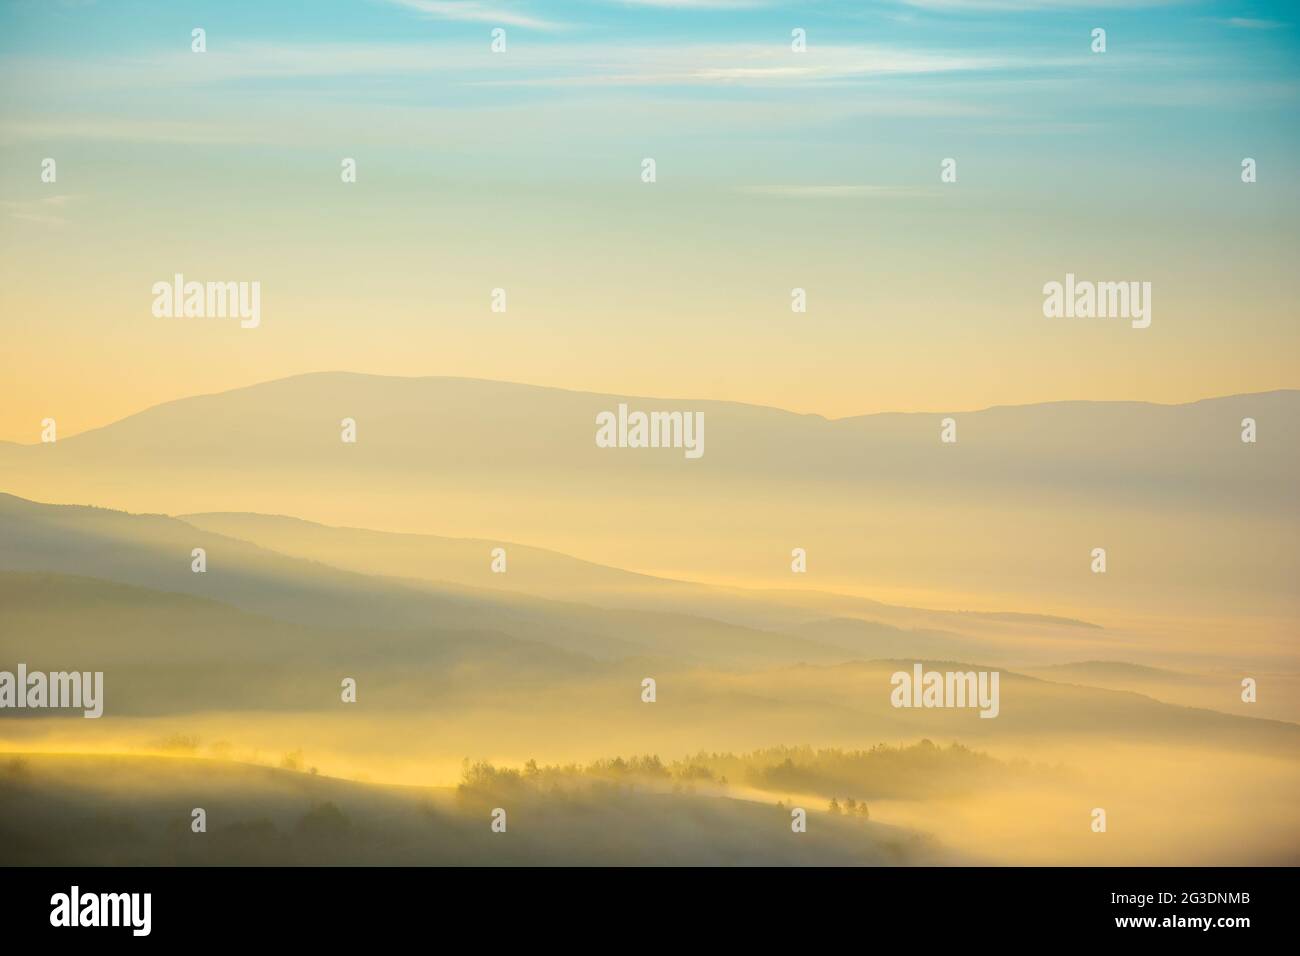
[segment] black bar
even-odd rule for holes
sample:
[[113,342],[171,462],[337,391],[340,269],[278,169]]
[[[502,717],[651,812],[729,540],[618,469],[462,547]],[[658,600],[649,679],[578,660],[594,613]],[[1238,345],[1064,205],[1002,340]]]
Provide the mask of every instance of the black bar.
[[[512,938],[537,944],[623,940],[678,947],[697,939],[773,941],[787,936],[793,941],[848,933],[844,948],[874,948],[896,931],[915,937],[917,945],[947,939],[983,946],[992,942],[1129,938],[1139,945],[1205,941],[1228,947],[1261,931],[1275,935],[1285,929],[1294,871],[1274,868],[633,869],[201,868],[0,868],[0,905],[6,942],[28,937],[56,943],[75,933],[77,941],[139,943],[310,942],[422,940],[449,947],[461,933],[483,934],[495,943]],[[136,937],[131,927],[52,927],[53,897],[76,888],[86,894],[150,893],[149,934]],[[1119,925],[1121,920],[1154,920],[1151,925]]]

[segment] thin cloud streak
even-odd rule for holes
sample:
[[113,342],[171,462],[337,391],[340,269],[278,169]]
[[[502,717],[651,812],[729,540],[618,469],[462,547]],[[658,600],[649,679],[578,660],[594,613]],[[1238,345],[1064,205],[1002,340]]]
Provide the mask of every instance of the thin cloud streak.
[[937,190],[924,188],[854,184],[800,185],[754,185],[738,187],[738,191],[749,194],[796,199],[867,199],[916,198],[936,195]]
[[13,219],[45,225],[63,226],[68,221],[59,213],[74,200],[75,196],[67,194],[57,194],[34,200],[0,201],[0,207]]
[[154,88],[162,75],[170,83],[204,84],[239,80],[341,76],[457,75],[458,82],[571,85],[619,82],[649,85],[754,84],[865,79],[882,76],[898,76],[1047,67],[1060,68],[1060,61],[998,55],[967,55],[863,45],[828,46],[797,55],[776,46],[739,43],[698,46],[622,46],[551,44],[512,51],[508,58],[458,45],[427,43],[372,44],[324,43],[295,45],[242,43],[208,56],[198,68],[189,53],[169,53],[156,56],[30,63],[17,59],[0,60],[5,71],[30,79],[34,71],[80,84],[93,77],[97,86]]
[[427,18],[461,21],[489,23],[498,26],[511,26],[529,29],[546,30],[561,30],[566,25],[519,13],[498,4],[489,4],[474,0],[387,0],[392,4],[415,12]]

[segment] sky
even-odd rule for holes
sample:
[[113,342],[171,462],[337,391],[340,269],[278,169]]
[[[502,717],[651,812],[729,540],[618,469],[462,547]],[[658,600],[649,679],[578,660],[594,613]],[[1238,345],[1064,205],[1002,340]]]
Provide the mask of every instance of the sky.
[[[0,15],[0,440],[35,443],[48,416],[64,437],[168,400],[316,370],[479,377],[621,394],[745,401],[836,417],[880,411],[925,411],[1072,399],[1183,401],[1300,385],[1295,275],[1300,187],[1300,48],[1294,7],[1284,3],[884,0],[878,3],[390,0],[189,3],[8,0]],[[1152,324],[1044,318],[1042,288],[1065,277],[1152,283]],[[179,273],[189,280],[260,282],[262,321],[154,317],[152,286]],[[1240,181],[1244,157],[1256,160],[1257,182]],[[806,289],[807,312],[791,311],[793,288]],[[206,30],[206,53],[192,52],[192,29]],[[490,310],[495,288],[506,289],[506,312]],[[956,182],[940,181],[946,158],[956,159]],[[1093,29],[1106,30],[1106,52],[1093,53]],[[656,182],[642,182],[643,159],[655,159]],[[345,158],[356,160],[356,183],[339,175]],[[44,159],[56,160],[56,181],[42,182]],[[794,29],[806,31],[806,51],[791,50]],[[490,49],[495,28],[505,30],[505,51]]]

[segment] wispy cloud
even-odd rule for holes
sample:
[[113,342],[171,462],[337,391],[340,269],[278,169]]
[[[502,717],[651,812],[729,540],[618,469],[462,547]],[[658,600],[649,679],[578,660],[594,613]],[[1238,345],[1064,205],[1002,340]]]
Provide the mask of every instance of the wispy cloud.
[[626,86],[805,86],[866,80],[873,78],[1001,69],[1024,64],[999,56],[938,53],[876,46],[823,46],[799,55],[774,46],[735,43],[704,46],[671,46],[582,51],[575,57],[557,57],[543,69],[472,80],[492,85],[545,86],[619,85]]
[[821,46],[799,55],[777,45],[736,43],[635,45],[565,44],[523,45],[506,57],[491,56],[486,50],[444,43],[330,43],[274,44],[252,42],[235,44],[201,59],[187,52],[94,60],[3,61],[5,75],[22,76],[29,85],[40,82],[44,89],[81,90],[89,83],[100,89],[155,89],[161,79],[168,84],[197,85],[239,80],[361,76],[382,77],[441,75],[456,85],[651,86],[802,86],[889,77],[1022,68],[1042,65],[1060,68],[1060,59],[1037,60],[1019,55],[948,53],[869,45]]
[[1138,9],[1176,5],[1186,0],[899,0],[906,5],[917,8],[950,12],[978,12],[1001,13],[1103,9]]
[[612,0],[626,6],[639,6],[672,9],[711,10],[748,9],[770,6],[769,0]]
[[33,200],[0,201],[0,207],[13,219],[45,225],[62,226],[67,220],[60,214],[75,197],[67,194],[57,194]]
[[835,184],[815,185],[784,184],[780,185],[754,185],[737,187],[738,191],[750,194],[795,199],[868,199],[913,198],[935,195],[937,190],[913,187],[855,184]]
[[250,137],[227,125],[183,120],[138,118],[119,115],[111,119],[75,114],[55,117],[42,114],[15,114],[0,119],[0,139],[27,140],[57,140],[61,139],[200,144],[228,144],[249,141]]
[[1286,25],[1282,22],[1273,20],[1241,17],[1232,17],[1221,21],[1228,26],[1243,29],[1268,30],[1277,29]]
[[487,23],[500,26],[512,26],[531,29],[546,30],[562,29],[563,24],[518,12],[513,7],[500,3],[490,3],[479,0],[387,0],[393,4],[411,10],[428,18]]

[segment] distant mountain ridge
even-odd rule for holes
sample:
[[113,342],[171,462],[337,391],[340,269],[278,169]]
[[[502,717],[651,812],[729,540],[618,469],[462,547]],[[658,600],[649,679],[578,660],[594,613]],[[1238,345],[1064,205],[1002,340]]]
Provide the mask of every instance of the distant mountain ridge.
[[[304,373],[211,392],[179,397],[152,405],[111,422],[62,437],[64,441],[112,428],[159,410],[194,402],[313,379],[352,380],[412,383],[420,382],[459,383],[469,387],[482,386],[495,390],[517,390],[522,396],[530,392],[597,398],[606,403],[627,402],[643,406],[736,408],[775,413],[833,424],[859,422],[889,416],[943,417],[950,415],[971,415],[1032,409],[1103,407],[1142,409],[1174,409],[1277,396],[1300,396],[1300,389],[1272,389],[1255,392],[1211,396],[1184,402],[1164,403],[1118,399],[1112,400],[1059,400],[987,406],[962,410],[900,411],[885,410],[837,417],[789,410],[778,406],[717,399],[696,399],[668,396],[627,395],[461,376],[401,376],[334,370]],[[41,443],[0,441],[0,446],[30,447]]]
[[[1200,614],[1248,604],[1256,616],[1300,617],[1293,582],[1300,574],[1300,556],[1291,544],[1300,533],[1300,391],[1284,390],[1174,404],[1066,402],[941,414],[890,413],[833,420],[738,403],[595,394],[480,380],[316,373],[165,403],[102,428],[40,446],[0,446],[1,490],[41,501],[91,503],[135,512],[181,514],[224,512],[292,515],[322,524],[475,539],[516,541],[657,577],[733,581],[766,588],[781,582],[840,593],[917,593],[906,602],[924,607],[928,593],[1000,597],[992,606],[1106,623],[1106,610]],[[688,460],[678,448],[598,448],[596,416],[619,405],[704,413],[704,455]],[[1088,572],[1089,552],[1100,545],[1113,553],[1105,589]],[[790,553],[798,546],[808,554],[807,578],[792,578]],[[1246,417],[1257,422],[1257,442],[1240,440]],[[941,441],[943,419],[952,418],[956,442]],[[356,442],[344,442],[344,422],[355,422]]]

